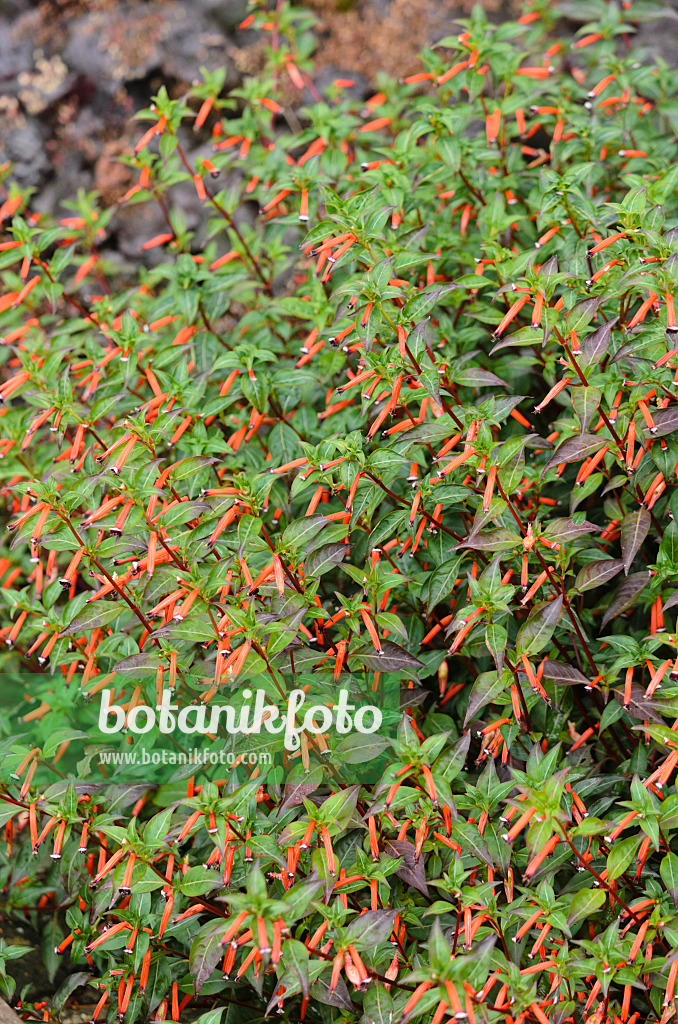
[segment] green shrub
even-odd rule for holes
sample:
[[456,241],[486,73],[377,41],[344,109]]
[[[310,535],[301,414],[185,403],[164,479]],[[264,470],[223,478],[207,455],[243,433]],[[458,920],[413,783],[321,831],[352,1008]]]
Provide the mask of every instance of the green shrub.
[[[224,97],[220,75],[207,76],[180,101],[159,93],[129,163],[141,177],[124,202],[161,204],[168,230],[145,245],[149,266],[122,269],[100,253],[115,214],[84,194],[59,224],[31,214],[30,196],[8,182],[4,205],[0,475],[9,528],[2,555],[2,822],[8,840],[0,862],[4,909],[42,933],[50,978],[64,952],[72,967],[48,1004],[21,1004],[27,1020],[60,1020],[76,987],[95,1020],[256,1020],[279,1010],[285,1020],[385,1022],[466,1019],[479,1024],[671,1018],[675,1013],[678,877],[675,590],[678,569],[676,401],[678,245],[677,84],[669,68],[639,63],[629,38],[643,4],[598,5],[574,42],[554,43],[555,10],[539,2],[519,21],[490,27],[479,7],[456,36],[423,53],[423,72],[401,83],[385,80],[364,107],[335,82],[325,99],[290,108],[290,88],[312,88],[312,18],[284,3],[252,17],[268,40],[265,71]],[[167,689],[193,725],[221,702],[246,716],[255,690],[280,709],[299,690],[308,704],[334,706],[338,692],[380,723],[376,732],[308,724],[290,743],[266,727],[243,737],[220,724],[210,736],[142,729]],[[189,232],[175,194],[192,183],[207,214],[203,233]],[[212,159],[191,166],[185,140],[191,123],[214,143]],[[99,728],[103,697],[120,710],[120,733]],[[181,763],[196,745],[222,764]],[[12,979],[0,973],[4,994],[18,999]],[[0,964],[22,950],[1,948]]]

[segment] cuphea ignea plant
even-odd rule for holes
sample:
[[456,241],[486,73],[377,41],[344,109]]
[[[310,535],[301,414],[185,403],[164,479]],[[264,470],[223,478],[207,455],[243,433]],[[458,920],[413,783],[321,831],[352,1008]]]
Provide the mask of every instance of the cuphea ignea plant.
[[[73,967],[53,1001],[28,1002],[3,973],[0,984],[29,1020],[57,1021],[76,988],[93,1021],[260,1019],[268,1012],[296,1021],[552,1024],[672,1019],[678,970],[678,723],[676,470],[678,227],[675,75],[637,59],[631,31],[647,13],[641,0],[619,6],[600,1],[574,40],[555,42],[556,9],[538,1],[518,21],[490,27],[479,8],[454,34],[422,54],[422,69],[358,102],[339,79],[319,98],[313,79],[311,17],[283,2],[246,19],[266,40],[266,68],[226,96],[223,75],[207,75],[180,100],[160,91],[126,160],[137,180],[121,202],[159,207],[166,227],[144,243],[146,263],[122,269],[105,254],[116,211],[83,193],[58,223],[35,211],[4,168],[0,478],[8,526],[2,549],[2,879],[5,913],[27,916],[45,935],[49,971],[64,953]],[[230,753],[226,767],[177,761],[197,735],[98,731],[98,706],[104,691],[129,720],[165,698],[198,712],[226,700],[244,716],[255,689],[282,705],[295,690],[329,707],[344,690],[354,705],[379,705],[384,725],[374,734],[305,728],[294,751],[275,733],[198,733],[201,748]],[[203,231],[190,231],[175,194],[188,183],[205,213]],[[192,126],[204,154],[194,158],[186,138]]]

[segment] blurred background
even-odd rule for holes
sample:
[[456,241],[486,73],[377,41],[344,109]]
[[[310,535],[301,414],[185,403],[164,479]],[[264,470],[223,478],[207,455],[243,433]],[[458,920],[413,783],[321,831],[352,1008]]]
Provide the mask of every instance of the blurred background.
[[[171,96],[180,96],[203,68],[226,68],[226,90],[260,67],[263,42],[258,33],[238,27],[248,11],[245,0],[0,0],[0,164],[12,163],[12,176],[22,188],[33,188],[32,209],[63,215],[62,201],[73,199],[79,188],[99,191],[105,205],[115,204],[134,181],[134,173],[118,159],[130,152],[143,127],[130,119],[164,84]],[[337,77],[354,79],[354,95],[362,100],[374,93],[381,72],[397,77],[419,70],[419,49],[459,30],[456,20],[470,13],[474,0],[304,0],[318,17],[315,84],[320,93]],[[660,19],[639,24],[637,42],[674,66],[678,65],[678,17],[670,6],[650,0],[634,0],[633,9]],[[137,260],[142,242],[154,233],[154,225],[146,221],[152,204],[118,208],[115,219],[115,249],[123,260]],[[606,0],[569,0],[556,6],[567,14],[559,28],[572,35],[587,21],[605,14]],[[489,17],[498,22],[521,11],[521,0],[482,0]],[[200,215],[194,189],[188,184],[185,198],[187,222]],[[193,136],[190,144],[210,153],[208,132],[201,140]],[[293,105],[311,97],[290,97]]]

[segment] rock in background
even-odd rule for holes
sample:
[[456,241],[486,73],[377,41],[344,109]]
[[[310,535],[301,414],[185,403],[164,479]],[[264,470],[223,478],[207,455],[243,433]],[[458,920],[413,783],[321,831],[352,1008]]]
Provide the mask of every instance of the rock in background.
[[[0,0],[0,164],[11,163],[11,177],[23,188],[33,189],[32,208],[58,216],[68,212],[62,203],[73,200],[79,189],[99,191],[105,206],[115,205],[133,182],[133,172],[118,158],[132,149],[141,128],[130,119],[164,84],[171,96],[180,97],[203,68],[226,70],[225,91],[259,69],[262,43],[256,32],[237,29],[247,11],[247,0],[39,0]],[[379,71],[399,78],[419,69],[419,49],[459,30],[456,19],[468,15],[475,0],[305,0],[318,16],[315,86],[322,95],[336,76],[355,80],[351,92],[359,100],[370,95]],[[118,208],[109,227],[106,253],[122,261],[154,262],[158,254],[140,252],[143,241],[165,228],[160,210],[152,204]],[[678,66],[678,0],[655,6],[666,12],[661,22],[640,26],[639,41],[671,63]],[[192,188],[179,186],[183,211],[192,230],[200,230],[206,215]],[[497,22],[516,12],[520,0],[482,0],[490,18]],[[188,130],[183,141],[194,155],[209,153],[209,132],[196,136]],[[586,0],[565,0],[563,8],[580,8],[585,21],[588,17]],[[307,102],[311,96],[294,94],[289,103]],[[570,13],[572,32],[582,19]]]

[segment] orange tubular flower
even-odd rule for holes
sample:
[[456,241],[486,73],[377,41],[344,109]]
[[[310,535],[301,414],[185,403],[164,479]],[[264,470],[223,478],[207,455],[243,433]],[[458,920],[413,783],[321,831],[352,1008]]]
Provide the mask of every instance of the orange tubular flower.
[[333,962],[330,983],[330,991],[334,991],[338,985],[340,976],[344,963],[345,956],[342,950],[336,954]]
[[382,654],[382,646],[375,626],[368,610],[362,607],[358,610],[369,634],[374,647],[378,654]]
[[531,298],[528,292],[515,300],[494,332],[494,337],[498,338],[518,314],[522,308]]

